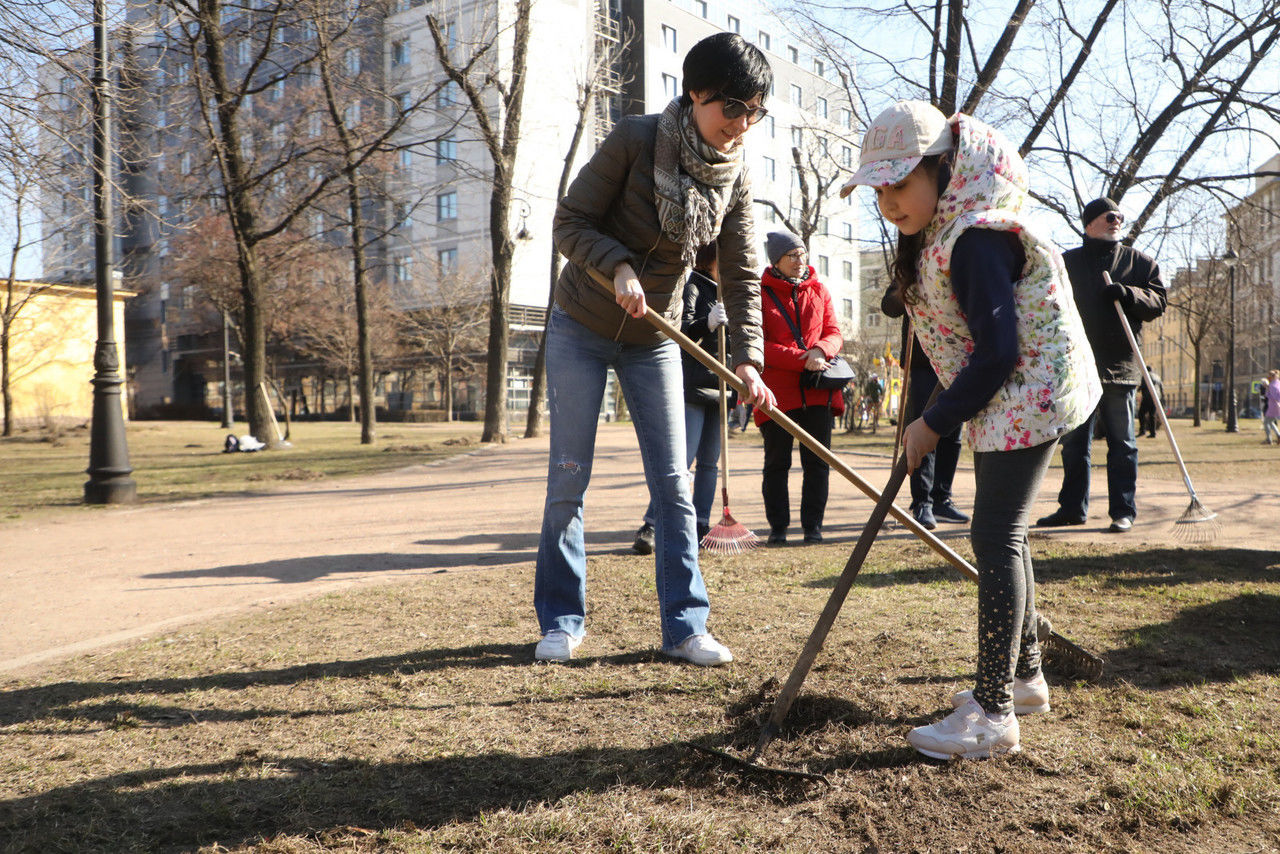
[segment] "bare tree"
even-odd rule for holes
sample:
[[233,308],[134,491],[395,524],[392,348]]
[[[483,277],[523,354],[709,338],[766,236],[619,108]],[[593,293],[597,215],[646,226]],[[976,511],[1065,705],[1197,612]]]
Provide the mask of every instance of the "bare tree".
[[[598,126],[600,113],[596,108],[602,99],[620,97],[622,89],[628,82],[618,71],[620,57],[633,41],[634,33],[618,29],[607,32],[597,32],[593,49],[577,85],[576,118],[570,144],[564,156],[555,198],[562,199],[567,191],[582,139],[595,113]],[[546,330],[544,326],[535,360],[524,437],[532,438],[540,435],[542,418],[541,401],[545,392]],[[554,290],[562,269],[562,256],[553,245],[550,252],[549,286],[546,308],[548,321],[554,301]],[[610,128],[597,126],[597,136],[603,136]],[[620,26],[616,21],[610,24]]]
[[[945,112],[958,108],[979,115],[1014,139],[1037,177],[1032,182],[1038,202],[1061,215],[1064,224],[1079,234],[1078,211],[1085,200],[1105,193],[1118,201],[1131,192],[1141,196],[1126,239],[1130,242],[1149,229],[1183,225],[1160,212],[1179,194],[1199,187],[1226,204],[1239,197],[1240,179],[1250,176],[1249,169],[1222,172],[1217,163],[1232,161],[1226,152],[1248,147],[1253,140],[1276,143],[1268,128],[1280,112],[1280,96],[1271,80],[1276,43],[1280,36],[1280,6],[1271,0],[1224,6],[1189,0],[1170,0],[1125,6],[1113,0],[1092,4],[1045,3],[1023,0],[979,7],[943,0],[920,5],[883,0],[840,9],[820,0],[798,0],[793,19],[816,33],[823,49],[859,72],[848,78],[849,103],[864,122],[871,112],[866,101],[881,105],[892,96],[928,99]],[[988,27],[993,16],[1003,16],[1004,27]]]
[[[439,63],[446,76],[461,89],[490,159],[492,168],[489,201],[489,232],[492,268],[490,282],[485,414],[482,442],[504,442],[506,438],[506,380],[509,345],[508,310],[515,242],[511,230],[512,180],[520,136],[531,24],[531,0],[515,0],[512,19],[507,27],[496,17],[475,21],[476,31],[464,50],[461,41],[455,45],[436,14],[426,15]],[[509,60],[499,61],[498,52],[509,48]]]
[[473,366],[476,354],[483,353],[488,308],[484,300],[477,298],[480,282],[473,272],[470,276],[454,271],[439,270],[437,265],[424,277],[420,277],[412,298],[414,306],[403,313],[402,334],[406,347],[425,356],[435,369],[447,420],[453,420],[453,393],[455,376]]

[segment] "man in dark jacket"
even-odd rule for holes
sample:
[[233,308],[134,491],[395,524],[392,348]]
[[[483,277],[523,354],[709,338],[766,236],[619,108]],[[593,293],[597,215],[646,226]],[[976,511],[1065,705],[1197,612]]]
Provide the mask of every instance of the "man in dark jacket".
[[[1095,357],[1103,387],[1103,399],[1091,418],[1062,439],[1064,478],[1058,498],[1059,507],[1053,514],[1039,519],[1036,525],[1046,527],[1083,524],[1088,516],[1091,446],[1096,419],[1102,418],[1108,447],[1107,466],[1110,530],[1116,533],[1128,533],[1137,515],[1135,500],[1138,450],[1135,435],[1135,392],[1142,379],[1140,366],[1113,305],[1118,302],[1139,342],[1142,323],[1160,317],[1167,305],[1166,289],[1157,263],[1152,258],[1119,242],[1124,218],[1114,201],[1103,197],[1087,203],[1082,212],[1085,233],[1083,245],[1062,253],[1076,302]],[[1102,274],[1107,271],[1113,284],[1107,286]]]

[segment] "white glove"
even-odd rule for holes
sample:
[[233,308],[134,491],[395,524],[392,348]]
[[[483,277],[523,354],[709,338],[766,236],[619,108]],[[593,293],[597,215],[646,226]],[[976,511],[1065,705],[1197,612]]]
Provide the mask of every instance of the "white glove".
[[707,320],[708,330],[713,332],[720,326],[727,324],[727,314],[722,303],[716,302],[712,306],[709,312]]

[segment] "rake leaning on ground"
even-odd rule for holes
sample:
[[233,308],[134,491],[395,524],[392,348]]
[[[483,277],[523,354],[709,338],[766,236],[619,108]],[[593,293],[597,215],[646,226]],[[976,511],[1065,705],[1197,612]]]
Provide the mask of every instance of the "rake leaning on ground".
[[[1047,618],[1038,613],[1037,635],[1043,645],[1046,666],[1067,676],[1095,680],[1102,675],[1104,660],[1056,632]],[[760,406],[770,418],[872,500],[879,502],[883,495],[842,460],[782,412],[771,406]],[[646,306],[645,316],[648,321],[742,395],[746,393],[745,384],[730,370],[655,311]],[[972,581],[978,581],[977,570],[929,530],[920,525],[911,513],[890,502],[886,512],[919,538],[935,552]],[[596,270],[591,270],[590,275],[597,285],[611,295],[614,291],[612,283]]]
[[[1190,505],[1175,522],[1174,537],[1186,543],[1207,543],[1215,540],[1220,530],[1216,521],[1217,513],[1209,510],[1200,501],[1194,489],[1187,469],[1166,416],[1164,408],[1134,334],[1122,307],[1118,301],[1113,303],[1121,324],[1141,369],[1147,391],[1151,396],[1158,417],[1171,446],[1175,458],[1190,496]],[[1102,276],[1105,284],[1111,285],[1112,281],[1108,272],[1103,271]]]
[[[700,544],[711,553],[735,554],[755,549],[759,543],[759,538],[747,527],[734,519],[730,512],[728,487],[729,471],[728,467],[727,386],[723,377],[719,377],[719,426],[721,442],[721,484],[723,516],[721,521],[709,530]],[[719,358],[722,364],[727,361],[725,325],[721,324],[717,329]]]

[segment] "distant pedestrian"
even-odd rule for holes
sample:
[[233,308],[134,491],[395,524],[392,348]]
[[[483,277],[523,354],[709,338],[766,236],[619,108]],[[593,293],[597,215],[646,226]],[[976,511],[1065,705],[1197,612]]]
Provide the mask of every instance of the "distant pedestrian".
[[[1140,399],[1138,410],[1138,434],[1154,438],[1158,420],[1156,410],[1157,403],[1145,383],[1141,386]],[[1151,381],[1156,390],[1156,396],[1162,401],[1164,396],[1161,376],[1155,372],[1150,372]]]
[[1280,401],[1280,370],[1273,369],[1268,372],[1266,386],[1264,390],[1266,405],[1264,413],[1263,424],[1266,444],[1273,444],[1272,439],[1273,433],[1276,438],[1275,444],[1280,444]]

